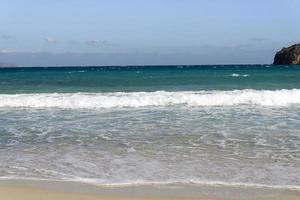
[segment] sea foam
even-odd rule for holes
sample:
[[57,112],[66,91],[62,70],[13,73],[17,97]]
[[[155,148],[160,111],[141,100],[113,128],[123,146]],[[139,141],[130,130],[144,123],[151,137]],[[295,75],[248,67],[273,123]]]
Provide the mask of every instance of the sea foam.
[[172,106],[176,105],[195,106],[223,106],[246,105],[277,106],[287,106],[295,104],[300,104],[300,89],[282,90],[254,90],[251,89],[247,90],[219,91],[187,91],[169,92],[165,91],[147,92],[136,92],[92,93],[48,93],[26,94],[0,94],[0,108],[11,107],[52,108],[63,108],[72,109],[83,108],[87,109],[100,108],[123,108],[130,107],[134,108],[150,106]]
[[248,77],[250,75],[246,74],[238,74],[234,73],[230,75],[233,77]]

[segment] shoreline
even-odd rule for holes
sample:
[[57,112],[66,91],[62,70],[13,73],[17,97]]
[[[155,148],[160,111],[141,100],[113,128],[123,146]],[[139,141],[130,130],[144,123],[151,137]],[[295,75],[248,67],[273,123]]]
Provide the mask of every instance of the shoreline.
[[0,187],[2,184],[2,182],[34,182],[57,183],[68,183],[81,184],[93,186],[97,187],[110,188],[134,187],[145,186],[153,186],[162,187],[172,185],[177,185],[197,187],[227,187],[250,188],[254,188],[261,189],[259,188],[272,189],[293,190],[300,191],[300,186],[294,185],[271,185],[251,183],[233,182],[211,181],[204,182],[198,181],[182,181],[184,182],[177,181],[155,182],[156,181],[150,182],[138,182],[104,183],[100,183],[93,179],[57,179],[35,178],[11,177],[0,177]]
[[161,200],[174,199],[181,199],[222,200],[248,200],[252,199],[263,200],[275,199],[298,200],[300,199],[300,189],[273,188],[244,186],[207,185],[185,184],[181,184],[147,185],[111,186],[99,186],[87,183],[68,181],[32,180],[17,179],[2,179],[0,182],[0,196],[10,200],[27,200],[40,199],[41,194],[45,200],[55,199],[62,200],[75,200],[84,199],[93,200],[102,199],[106,200],[131,199],[138,199],[153,200],[157,199]]

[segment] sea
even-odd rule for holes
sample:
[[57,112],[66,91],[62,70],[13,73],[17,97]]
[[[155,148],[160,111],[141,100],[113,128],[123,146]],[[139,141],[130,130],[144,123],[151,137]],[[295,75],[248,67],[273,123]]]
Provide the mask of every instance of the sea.
[[191,184],[234,185],[293,188],[300,188],[300,66],[248,65],[212,65],[208,66],[144,66],[72,67],[44,67],[0,68],[0,179],[33,179],[67,181],[74,181],[113,186],[147,184],[165,184],[174,183]]

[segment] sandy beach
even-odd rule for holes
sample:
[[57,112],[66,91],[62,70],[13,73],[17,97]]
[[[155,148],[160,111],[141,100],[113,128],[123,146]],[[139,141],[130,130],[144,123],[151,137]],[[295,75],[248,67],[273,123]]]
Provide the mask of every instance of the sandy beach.
[[59,200],[97,200],[101,199],[106,200],[117,200],[121,199],[126,200],[132,199],[153,200],[159,199],[160,200],[181,199],[188,200],[196,199],[205,200],[250,200],[254,199],[259,200],[279,200],[283,199],[288,200],[300,200],[300,190],[294,189],[267,188],[257,187],[218,186],[196,185],[181,185],[177,184],[163,185],[154,185],[106,187],[74,182],[49,181],[15,180],[2,180],[0,183],[0,195],[1,199],[10,200],[50,200],[54,199]]
[[0,0],[1,9],[0,52],[0,200],[300,200],[300,27],[296,26],[300,20],[299,10],[300,0],[247,0],[243,1],[227,0],[153,0],[147,1],[131,0],[43,0]]

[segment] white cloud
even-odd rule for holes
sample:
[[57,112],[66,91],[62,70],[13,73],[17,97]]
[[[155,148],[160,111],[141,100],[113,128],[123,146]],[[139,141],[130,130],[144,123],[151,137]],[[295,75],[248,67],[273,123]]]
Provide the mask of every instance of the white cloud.
[[258,37],[254,37],[249,39],[252,41],[257,42],[262,42],[267,40],[267,38]]
[[13,53],[17,51],[10,49],[0,49],[0,53]]
[[86,41],[86,44],[91,46],[95,46],[99,45],[99,41],[97,40],[90,40]]
[[45,40],[46,42],[51,43],[57,43],[57,40],[55,38],[51,37],[46,37]]
[[109,41],[105,40],[90,40],[86,41],[86,44],[90,46],[110,46],[111,45]]

